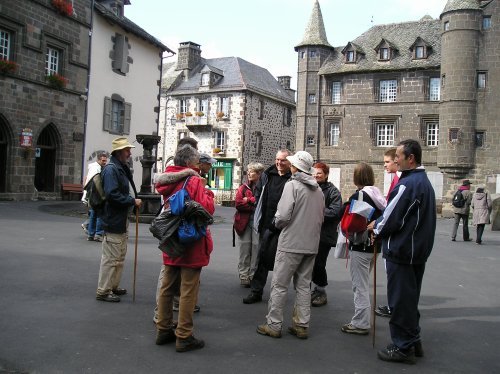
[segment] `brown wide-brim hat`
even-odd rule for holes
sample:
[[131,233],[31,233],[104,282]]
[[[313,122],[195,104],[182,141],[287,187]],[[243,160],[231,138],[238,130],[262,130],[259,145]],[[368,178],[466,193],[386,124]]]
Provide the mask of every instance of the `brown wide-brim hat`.
[[462,181],[462,185],[466,186],[467,185],[471,185],[471,183],[469,179],[465,179]]
[[127,148],[135,148],[135,146],[129,143],[128,139],[125,137],[121,137],[114,139],[112,142],[112,149],[111,153],[120,150]]

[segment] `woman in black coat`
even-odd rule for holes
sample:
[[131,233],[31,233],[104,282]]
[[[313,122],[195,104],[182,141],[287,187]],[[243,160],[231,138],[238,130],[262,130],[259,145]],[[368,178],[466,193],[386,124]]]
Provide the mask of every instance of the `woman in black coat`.
[[321,230],[319,246],[313,269],[312,282],[315,286],[311,296],[311,305],[317,307],[327,304],[327,297],[325,288],[328,284],[327,279],[326,264],[328,255],[331,247],[336,245],[338,233],[337,228],[342,215],[342,199],[340,191],[330,182],[328,182],[329,169],[327,165],[323,163],[317,163],[312,166],[315,170],[314,176],[316,180],[321,188],[325,198],[325,218]]

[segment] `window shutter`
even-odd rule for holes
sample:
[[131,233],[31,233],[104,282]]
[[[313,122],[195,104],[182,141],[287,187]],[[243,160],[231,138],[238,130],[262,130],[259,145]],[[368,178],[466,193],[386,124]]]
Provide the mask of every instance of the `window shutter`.
[[374,80],[373,83],[374,84],[373,89],[373,94],[374,102],[379,102],[380,100],[380,80]]
[[124,119],[123,130],[124,134],[130,134],[131,114],[131,108],[132,104],[130,103],[125,102],[124,105]]
[[128,58],[128,44],[124,35],[118,34],[115,35],[114,56],[113,65],[113,69],[117,70],[124,74],[128,73],[129,68],[127,60]]
[[426,101],[430,99],[430,77],[425,77],[423,80],[423,88],[424,100],[426,100]]
[[112,105],[111,98],[105,96],[104,100],[103,121],[103,131],[108,131],[108,133],[111,129],[111,111]]

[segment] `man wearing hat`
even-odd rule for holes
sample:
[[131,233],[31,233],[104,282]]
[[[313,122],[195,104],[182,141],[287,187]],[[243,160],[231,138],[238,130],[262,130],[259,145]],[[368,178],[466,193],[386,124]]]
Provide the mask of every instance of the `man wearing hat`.
[[120,137],[113,140],[110,160],[102,172],[102,181],[106,199],[102,216],[104,235],[104,239],[102,243],[102,253],[96,299],[101,301],[112,302],[120,302],[120,296],[128,292],[124,289],[119,287],[127,248],[128,230],[128,215],[132,208],[141,206],[142,200],[131,196],[129,185],[131,185],[135,196],[137,196],[136,188],[127,161],[131,155],[131,148],[136,148],[124,137]]
[[292,324],[288,329],[289,333],[301,339],[307,339],[311,304],[311,292],[310,287],[314,262],[318,250],[321,228],[324,218],[324,196],[322,191],[312,174],[313,157],[307,152],[299,151],[294,155],[285,158],[290,162],[292,176],[285,185],[272,223],[273,227],[281,231],[278,241],[278,245],[273,273],[267,318],[265,323],[257,327],[257,333],[277,338],[281,336],[284,309],[289,286],[292,279],[296,294],[292,320]]
[[200,174],[201,177],[206,179],[207,181],[207,186],[210,187],[209,172],[212,167],[213,164],[217,162],[217,160],[213,158],[209,155],[205,153],[201,153],[200,156],[199,164]]
[[[471,183],[468,179],[464,179],[461,186],[458,189],[454,196],[453,200],[457,201],[463,198],[462,202],[458,203],[452,202],[452,205],[455,219],[452,233],[451,238],[452,241],[456,241],[456,237],[459,224],[462,219],[463,227],[463,241],[470,241],[472,240],[469,236],[468,220],[470,211],[470,207],[472,200],[472,192],[470,191],[470,187]],[[460,199],[456,198],[460,192],[462,196]]]

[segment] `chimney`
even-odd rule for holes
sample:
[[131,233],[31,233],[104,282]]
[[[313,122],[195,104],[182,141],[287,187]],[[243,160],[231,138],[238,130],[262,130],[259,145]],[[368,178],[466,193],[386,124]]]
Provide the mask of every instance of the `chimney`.
[[278,76],[277,78],[279,83],[284,89],[288,90],[290,89],[290,85],[291,77],[289,76]]
[[179,46],[178,51],[178,55],[177,66],[176,70],[183,70],[186,80],[190,75],[190,71],[194,69],[201,61],[201,52],[200,45],[192,42],[182,42]]

